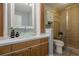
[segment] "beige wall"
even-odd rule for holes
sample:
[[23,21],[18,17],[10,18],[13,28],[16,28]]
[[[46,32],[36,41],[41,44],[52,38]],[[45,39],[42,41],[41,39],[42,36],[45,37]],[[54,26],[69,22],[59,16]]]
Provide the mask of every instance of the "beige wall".
[[54,38],[58,38],[58,33],[60,30],[60,12],[58,10],[54,10],[53,15],[53,21],[54,19],[53,24],[53,28],[54,30],[53,29],[54,34]]
[[53,21],[51,28],[53,29],[53,32],[54,38],[58,38],[58,33],[60,30],[60,24],[61,20],[60,22],[60,16],[61,14],[59,10],[57,9],[53,9],[49,7],[46,7],[45,10],[46,13],[48,10],[49,14],[47,14],[49,15],[45,14],[45,19],[47,24],[47,20],[52,21]]
[[61,11],[60,18],[60,31],[63,32],[63,36],[64,38],[63,39],[65,43],[66,46],[66,28],[67,30],[66,25],[66,10],[65,9]]

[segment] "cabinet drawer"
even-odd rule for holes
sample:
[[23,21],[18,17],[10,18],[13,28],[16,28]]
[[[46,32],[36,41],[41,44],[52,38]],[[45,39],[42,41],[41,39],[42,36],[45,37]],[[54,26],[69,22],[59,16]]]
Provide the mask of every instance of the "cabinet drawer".
[[46,38],[42,38],[40,41],[41,43],[48,42],[48,37]]
[[36,39],[38,40],[34,40],[28,41],[28,46],[32,46],[40,44],[40,39]]
[[4,46],[0,47],[0,55],[11,52],[11,45],[6,45],[8,46]]
[[14,44],[12,46],[12,51],[14,51],[25,48],[30,47],[36,45],[40,43],[40,40],[32,40],[30,41],[25,42]]
[[12,51],[15,51],[21,49],[26,48],[28,44],[25,44],[28,42],[24,43],[26,42],[20,42],[22,43],[13,44],[12,47]]

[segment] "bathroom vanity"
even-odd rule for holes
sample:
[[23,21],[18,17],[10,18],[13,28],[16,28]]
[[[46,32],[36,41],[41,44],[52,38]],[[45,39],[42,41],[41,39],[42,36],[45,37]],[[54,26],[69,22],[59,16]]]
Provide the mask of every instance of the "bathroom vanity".
[[[4,20],[4,27],[3,25],[4,29],[3,34],[4,34],[2,38],[0,38],[0,55],[5,56],[44,56],[48,55],[49,51],[49,45],[48,38],[49,40],[49,35],[44,33],[45,30],[44,27],[45,29],[44,24],[44,16],[43,18],[44,14],[43,12],[44,10],[44,5],[42,4],[28,4],[30,3],[26,4],[20,3],[19,4],[15,3],[14,4],[10,3],[6,4],[4,4],[4,15],[5,13]],[[15,32],[19,32],[20,34],[20,36],[16,38],[17,37],[11,38],[10,37],[11,31],[11,27],[15,29]],[[29,35],[29,33],[33,34],[35,35]],[[8,38],[3,38],[3,37],[7,37]],[[41,13],[41,17],[40,19],[40,15]],[[43,33],[45,34],[42,34]]]
[[25,38],[21,37],[17,38],[6,39],[0,40],[0,55],[11,56],[44,56],[48,55],[48,49],[49,51],[48,46],[48,35],[42,34],[41,35],[29,37],[30,38]]

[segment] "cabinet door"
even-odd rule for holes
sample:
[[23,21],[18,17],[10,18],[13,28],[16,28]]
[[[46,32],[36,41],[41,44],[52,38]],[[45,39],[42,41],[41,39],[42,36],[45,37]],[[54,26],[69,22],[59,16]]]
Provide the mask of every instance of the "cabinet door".
[[28,50],[24,50],[13,53],[12,56],[29,56],[30,54],[30,49],[26,49]]
[[11,45],[6,45],[8,46],[4,46],[0,47],[0,55],[1,55],[11,52]]
[[40,56],[40,45],[36,46],[31,47],[31,56]]
[[48,42],[44,42],[46,43],[41,44],[41,56],[45,56],[48,55]]
[[12,47],[12,51],[14,51],[26,48],[27,46],[25,45],[29,45],[25,43],[27,42],[23,42],[21,43],[13,44]]

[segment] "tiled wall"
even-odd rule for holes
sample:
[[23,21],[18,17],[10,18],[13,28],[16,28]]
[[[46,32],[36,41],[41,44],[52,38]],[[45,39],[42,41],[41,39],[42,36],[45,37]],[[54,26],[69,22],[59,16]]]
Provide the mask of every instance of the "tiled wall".
[[54,20],[53,23],[53,28],[54,30],[53,29],[54,34],[54,38],[58,38],[58,33],[60,30],[60,12],[58,10],[54,10],[53,15],[54,13],[53,20]]
[[55,10],[52,8],[48,6],[46,6],[45,11],[45,15],[46,25],[48,20],[51,21],[53,21],[51,28],[53,29],[54,38],[58,38],[58,33],[60,30],[60,14],[59,10],[55,9]]

